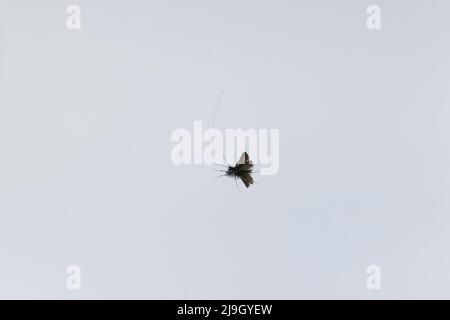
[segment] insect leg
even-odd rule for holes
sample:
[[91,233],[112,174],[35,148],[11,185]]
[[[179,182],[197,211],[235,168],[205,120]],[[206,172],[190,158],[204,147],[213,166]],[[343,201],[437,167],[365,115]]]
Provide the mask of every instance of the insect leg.
[[213,178],[216,179],[220,177],[226,176],[226,174],[224,174],[220,175]]

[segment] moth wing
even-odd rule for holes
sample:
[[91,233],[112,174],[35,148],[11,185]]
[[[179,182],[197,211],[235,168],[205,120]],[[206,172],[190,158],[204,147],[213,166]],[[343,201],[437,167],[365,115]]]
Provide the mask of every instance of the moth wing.
[[247,188],[252,184],[254,183],[252,176],[248,173],[246,173],[241,175],[240,176],[240,177],[243,183],[245,184],[246,188]]
[[247,152],[243,152],[243,153],[239,159],[237,163],[237,164],[241,165],[246,164],[253,164],[249,157],[248,153]]

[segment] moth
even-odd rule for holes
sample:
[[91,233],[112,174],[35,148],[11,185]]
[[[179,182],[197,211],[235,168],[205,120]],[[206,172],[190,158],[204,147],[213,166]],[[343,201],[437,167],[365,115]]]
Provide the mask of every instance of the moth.
[[224,176],[233,177],[237,182],[237,179],[241,179],[244,184],[247,188],[254,183],[252,175],[253,171],[253,164],[248,155],[247,152],[243,152],[243,153],[237,163],[233,166],[228,165],[226,170],[218,170],[224,172],[224,174],[218,177]]

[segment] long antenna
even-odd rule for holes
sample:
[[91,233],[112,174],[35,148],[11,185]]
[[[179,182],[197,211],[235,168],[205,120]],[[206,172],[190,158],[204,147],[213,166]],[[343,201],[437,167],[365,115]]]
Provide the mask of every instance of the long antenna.
[[[219,96],[214,109],[213,118],[213,128],[216,128],[215,122],[216,118],[217,110],[222,98],[224,94],[224,90],[223,89]],[[223,153],[222,154],[223,158],[225,162],[226,163],[227,163],[226,159]],[[225,167],[227,167],[226,165]]]
[[234,177],[236,186],[239,191],[239,186],[238,185],[236,176]]
[[224,93],[224,91],[222,91],[221,94],[220,94],[215,107],[213,115],[213,128],[217,127],[215,125],[215,123],[217,110],[221,100]]

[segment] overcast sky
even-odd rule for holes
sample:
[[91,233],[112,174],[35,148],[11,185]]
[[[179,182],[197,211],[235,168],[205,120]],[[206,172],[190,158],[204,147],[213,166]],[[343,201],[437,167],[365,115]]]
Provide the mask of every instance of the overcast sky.
[[[259,0],[203,1],[9,0],[0,0],[0,298],[169,298],[176,299],[251,298],[255,299],[348,298],[375,299],[404,298],[450,298],[450,207],[449,90],[450,50],[449,1],[393,1],[327,0],[315,1]],[[232,178],[212,179],[216,174],[212,165],[174,165],[170,159],[172,131],[178,128],[193,130],[194,120],[202,121],[207,128],[212,125],[214,106],[222,90],[225,94],[217,111],[217,128],[280,129],[280,170],[276,176],[255,175],[256,185],[237,189]],[[366,8],[373,3],[381,7],[381,30],[366,29]],[[81,30],[66,29],[66,9],[71,3],[81,7]],[[66,284],[68,265],[81,267],[81,290],[68,290]],[[368,265],[381,267],[381,290],[368,290],[366,284]]]

